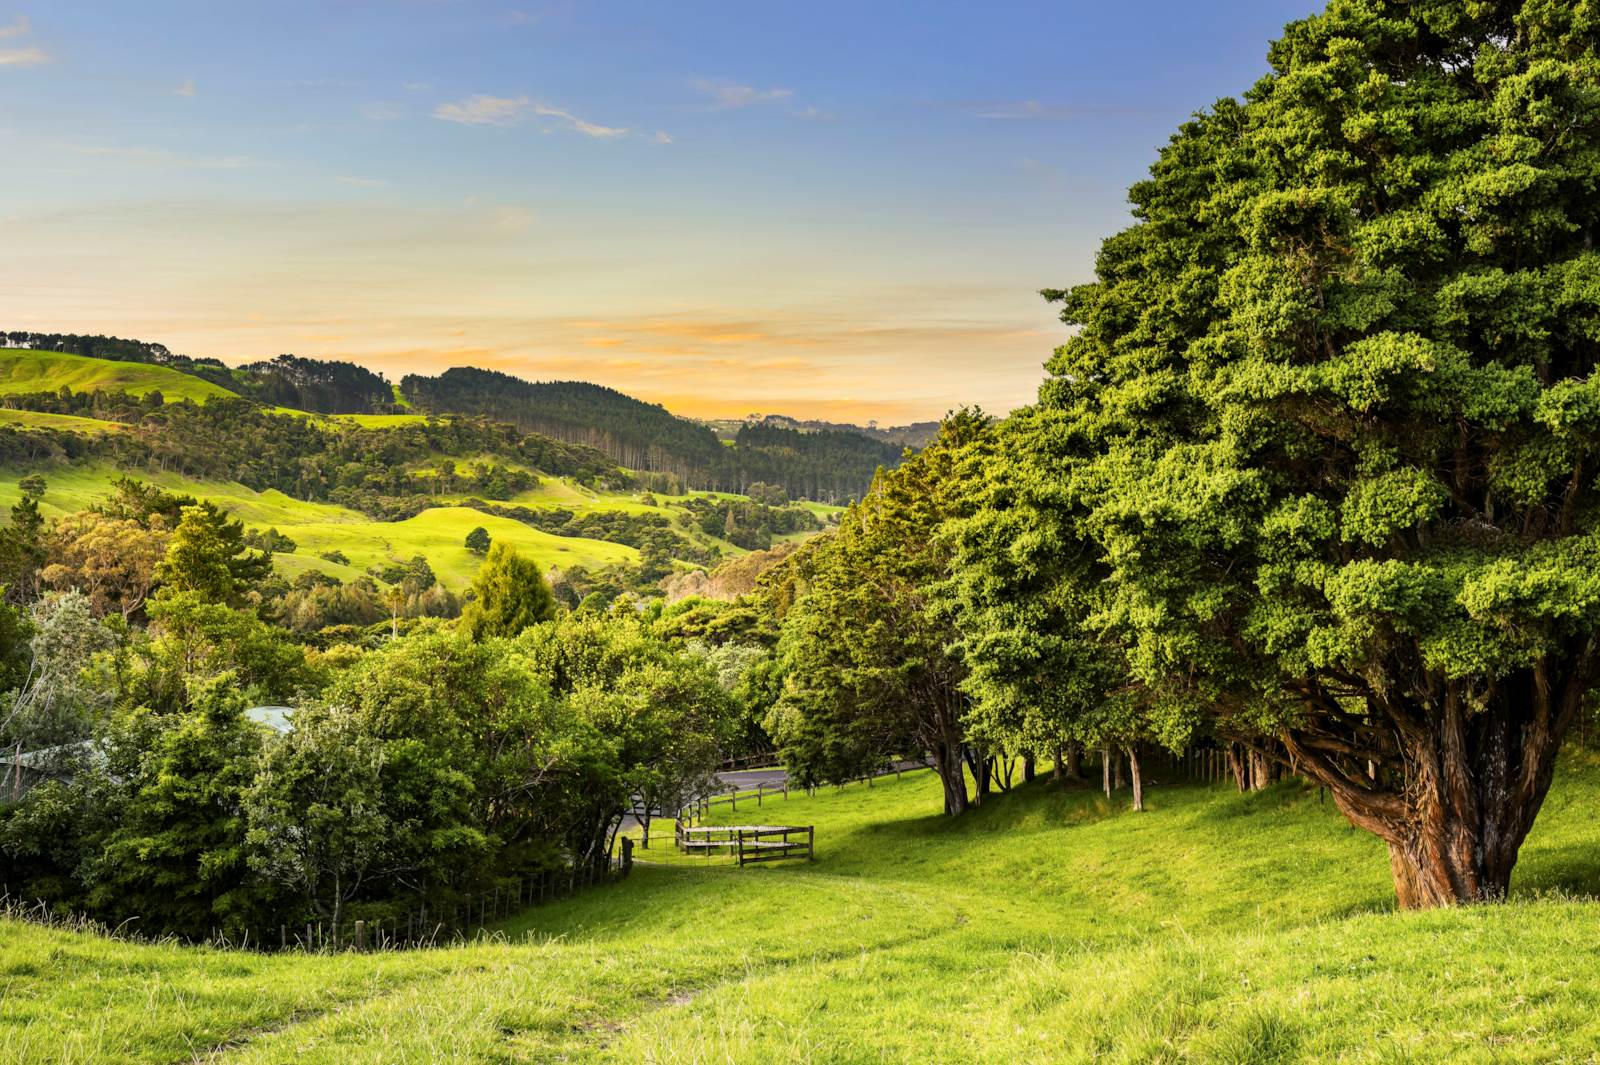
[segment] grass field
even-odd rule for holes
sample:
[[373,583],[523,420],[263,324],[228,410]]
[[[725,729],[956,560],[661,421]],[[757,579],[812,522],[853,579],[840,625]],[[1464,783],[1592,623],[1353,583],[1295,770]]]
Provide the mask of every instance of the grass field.
[[24,428],[58,429],[84,433],[116,432],[128,428],[121,423],[94,418],[34,411],[0,409],[0,424],[9,424]]
[[158,389],[166,400],[191,399],[199,402],[233,393],[208,381],[161,366],[89,358],[61,353],[0,348],[0,394],[56,391],[65,386],[75,391],[101,390],[142,395]]
[[1219,786],[1169,784],[1156,769],[1145,815],[1128,813],[1125,793],[1110,805],[1087,785],[1065,790],[1043,780],[995,798],[957,823],[937,817],[939,787],[927,772],[762,804],[760,821],[817,825],[818,860],[738,870],[721,860],[646,853],[629,881],[531,911],[501,927],[504,939],[398,955],[272,956],[126,943],[15,922],[0,924],[0,1059],[7,1062],[190,1061],[330,1063],[580,1061],[627,1062],[1439,1062],[1591,1061],[1600,1040],[1600,956],[1593,944],[1600,876],[1600,764],[1570,751],[1544,814],[1525,848],[1511,904],[1423,914],[1394,914],[1382,848],[1294,781],[1245,797]]
[[[424,555],[444,585],[458,591],[468,584],[482,561],[463,546],[468,531],[482,524],[494,539],[505,539],[544,567],[597,566],[639,558],[634,548],[586,538],[557,537],[515,521],[460,507],[438,506],[402,522],[379,522],[353,510],[329,504],[299,501],[275,490],[257,492],[235,482],[193,480],[170,474],[140,471],[135,476],[166,489],[212,500],[253,528],[276,528],[297,542],[297,553],[276,555],[278,570],[291,577],[312,568],[347,580],[362,574],[368,567]],[[106,498],[119,471],[102,464],[56,466],[42,471],[48,485],[40,510],[49,518],[86,509]],[[16,481],[26,471],[0,469],[0,508],[9,508],[21,496]],[[344,566],[318,558],[319,552],[342,551],[352,565]]]

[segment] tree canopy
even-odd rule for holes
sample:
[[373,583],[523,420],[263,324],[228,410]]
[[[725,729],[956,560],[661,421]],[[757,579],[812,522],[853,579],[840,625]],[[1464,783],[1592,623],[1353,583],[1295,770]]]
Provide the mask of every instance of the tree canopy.
[[1132,196],[1138,223],[1101,247],[1095,283],[1052,294],[1078,332],[1053,358],[1039,404],[1060,425],[1036,438],[1035,456],[1058,481],[1050,505],[1061,558],[1091,550],[1104,586],[1081,626],[1121,642],[1160,724],[1174,730],[1201,723],[1267,747],[1328,786],[1349,819],[1386,840],[1403,906],[1499,897],[1550,781],[1556,748],[1596,677],[1600,597],[1595,478],[1600,388],[1592,377],[1600,331],[1600,253],[1594,251],[1600,170],[1600,22],[1587,6],[1549,3],[1404,4],[1380,0],[1335,0],[1326,13],[1294,23],[1270,51],[1272,71],[1240,101],[1224,100],[1182,127]]

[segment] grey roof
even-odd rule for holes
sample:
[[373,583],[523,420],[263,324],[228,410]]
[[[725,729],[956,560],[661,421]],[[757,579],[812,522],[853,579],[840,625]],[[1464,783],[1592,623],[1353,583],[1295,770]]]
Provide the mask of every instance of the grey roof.
[[293,707],[267,705],[249,708],[243,712],[247,718],[280,733],[286,733],[292,729]]

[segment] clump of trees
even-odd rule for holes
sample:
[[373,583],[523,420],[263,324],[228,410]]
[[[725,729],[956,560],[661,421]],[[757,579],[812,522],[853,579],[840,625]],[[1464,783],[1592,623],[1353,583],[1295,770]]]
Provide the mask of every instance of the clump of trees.
[[[1052,360],[1036,406],[983,433],[953,418],[928,455],[881,479],[833,535],[798,553],[778,591],[792,597],[783,640],[793,667],[775,730],[799,770],[844,775],[895,750],[929,750],[953,784],[952,745],[1053,749],[1078,744],[1124,749],[1209,736],[1258,762],[1272,759],[1328,788],[1344,815],[1388,844],[1398,902],[1405,908],[1500,898],[1550,784],[1559,747],[1600,676],[1600,583],[1594,371],[1600,326],[1596,126],[1589,118],[1600,79],[1593,18],[1572,5],[1517,3],[1429,6],[1353,0],[1291,25],[1269,54],[1273,70],[1241,100],[1223,100],[1182,127],[1132,196],[1137,224],[1102,245],[1094,283],[1047,293],[1076,332]],[[935,456],[954,451],[946,473],[924,477]]]
[[[356,917],[393,919],[400,911],[446,909],[507,881],[559,870],[605,868],[624,813],[680,800],[703,785],[741,733],[737,680],[704,647],[670,637],[634,609],[557,616],[551,590],[533,563],[502,542],[491,547],[463,620],[423,619],[373,645],[306,646],[291,629],[312,596],[352,589],[324,579],[296,579],[297,603],[262,594],[273,582],[237,524],[215,509],[126,481],[97,518],[165,544],[141,607],[124,613],[113,593],[39,590],[21,606],[0,605],[0,745],[50,752],[50,779],[13,804],[0,796],[0,863],[9,892],[153,934],[242,936],[317,919],[338,929]],[[293,707],[289,730],[277,733],[245,712],[256,705]],[[397,566],[391,592],[433,577],[424,560]],[[293,603],[284,619],[274,604]]]

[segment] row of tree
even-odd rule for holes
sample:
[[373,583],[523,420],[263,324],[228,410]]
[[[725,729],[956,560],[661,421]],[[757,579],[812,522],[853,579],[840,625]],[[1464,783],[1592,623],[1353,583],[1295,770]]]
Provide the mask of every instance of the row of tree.
[[1137,224],[1102,245],[1094,283],[1048,294],[1076,333],[1051,361],[1037,404],[995,425],[970,412],[949,418],[934,446],[879,481],[834,534],[799,552],[769,587],[782,608],[789,686],[774,725],[793,765],[837,777],[901,751],[931,752],[953,814],[965,805],[960,761],[982,767],[985,752],[1220,741],[1241,745],[1325,785],[1347,818],[1386,842],[1402,907],[1500,898],[1551,783],[1559,747],[1600,679],[1600,272],[1599,127],[1600,33],[1582,6],[1501,0],[1463,5],[1344,0],[1292,26],[1269,54],[1273,70],[1242,101],[1224,100],[1181,127],[1133,198]]

